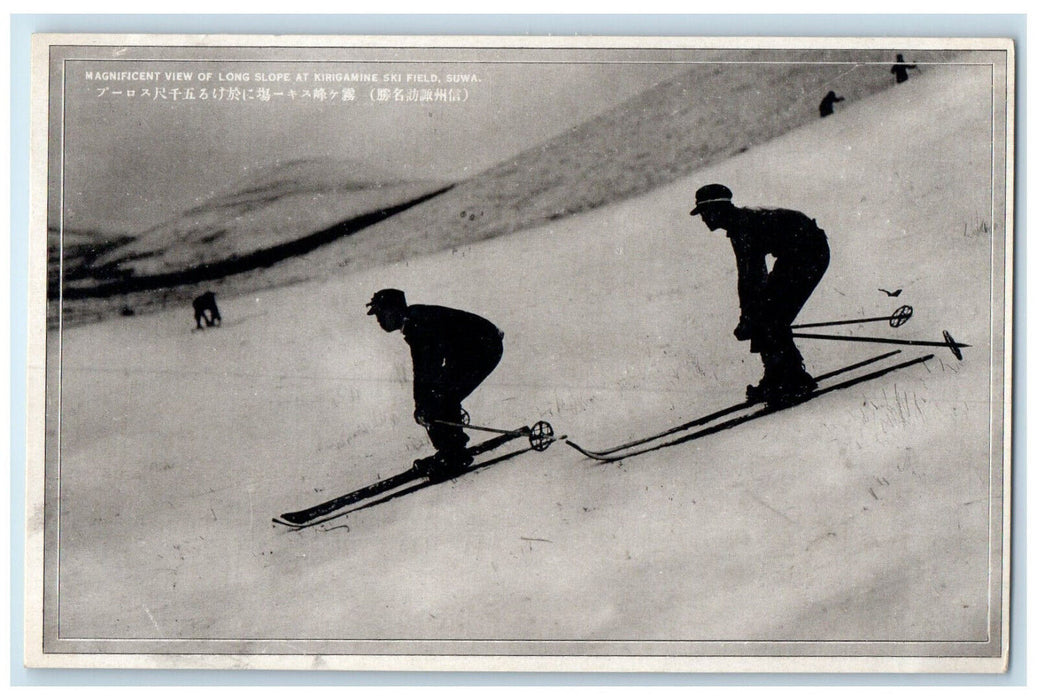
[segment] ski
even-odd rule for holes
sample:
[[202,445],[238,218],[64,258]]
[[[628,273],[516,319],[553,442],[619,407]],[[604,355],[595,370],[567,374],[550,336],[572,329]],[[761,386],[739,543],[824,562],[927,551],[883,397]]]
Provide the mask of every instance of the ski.
[[816,390],[800,401],[786,406],[778,406],[766,405],[755,411],[718,423],[669,441],[621,453],[598,453],[584,449],[569,440],[565,442],[586,456],[601,462],[613,462],[691,441],[805,403],[825,394],[842,389],[880,377],[897,370],[923,363],[933,358],[932,353],[915,359],[902,362]]
[[[410,469],[367,486],[299,511],[284,513],[272,519],[274,523],[298,529],[309,527],[332,518],[326,517],[351,505],[357,504],[399,488],[411,482],[421,481],[420,487],[433,483],[426,475],[412,466]],[[466,453],[473,458],[493,450],[521,437],[528,437],[530,443],[528,447],[493,459],[471,465],[456,475],[460,476],[528,451],[543,451],[554,442],[566,436],[555,437],[551,426],[543,420],[531,426],[526,426],[513,431],[509,431],[467,448]]]
[[[754,406],[757,402],[743,401],[654,434],[603,450],[592,451],[583,449],[571,441],[567,441],[568,444],[587,456],[598,457],[610,454],[648,443],[689,429],[707,424],[723,417]],[[818,376],[814,379],[819,382],[879,361],[900,353],[900,350],[894,350],[828,372]]]

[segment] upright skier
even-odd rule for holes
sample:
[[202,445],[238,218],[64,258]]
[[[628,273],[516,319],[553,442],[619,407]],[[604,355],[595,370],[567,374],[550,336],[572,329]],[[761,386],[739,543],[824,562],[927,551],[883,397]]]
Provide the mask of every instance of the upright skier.
[[434,456],[416,461],[415,467],[435,480],[445,479],[465,469],[473,461],[465,448],[469,438],[460,426],[463,416],[461,401],[471,394],[497,366],[503,354],[503,333],[491,322],[472,313],[440,306],[408,305],[404,293],[397,289],[383,289],[376,292],[368,304],[368,315],[375,315],[380,326],[387,332],[399,330],[410,347],[413,362],[415,421],[425,428],[436,451]]
[[907,64],[902,54],[898,53],[896,56],[896,63],[891,67],[890,71],[895,77],[895,82],[898,84],[905,82],[909,79],[908,70],[918,70],[918,66],[915,64]]
[[[826,235],[813,220],[800,212],[784,209],[740,208],[732,204],[732,191],[722,184],[709,184],[696,191],[696,204],[690,215],[699,215],[710,230],[725,229],[735,253],[738,280],[737,284],[741,313],[734,335],[740,341],[751,340],[750,352],[760,354],[765,373],[759,384],[747,386],[746,399],[776,405],[788,405],[799,401],[816,388],[816,382],[805,369],[802,356],[793,342],[791,325],[827,269],[830,255]],[[772,267],[768,272],[766,257],[769,253],[775,258]]]

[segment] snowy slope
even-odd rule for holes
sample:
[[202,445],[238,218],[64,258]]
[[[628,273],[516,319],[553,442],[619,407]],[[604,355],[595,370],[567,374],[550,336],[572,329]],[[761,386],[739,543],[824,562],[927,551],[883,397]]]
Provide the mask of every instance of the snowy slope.
[[302,159],[280,163],[253,174],[230,189],[191,208],[178,217],[146,231],[133,241],[99,258],[95,265],[101,268],[112,267],[108,274],[143,276],[174,273],[277,246],[358,216],[412,200],[442,187],[441,183],[402,181],[365,163],[324,159]]
[[[227,323],[219,331],[190,334],[191,315],[183,310],[68,329],[63,333],[60,558],[62,637],[231,639],[221,649],[285,652],[284,639],[821,640],[973,640],[986,638],[990,307],[990,239],[1005,233],[990,221],[989,82],[982,70],[939,69],[687,178],[629,200],[472,246],[325,281],[229,299],[221,305]],[[884,314],[905,302],[917,315],[897,336],[937,339],[944,327],[972,346],[963,363],[941,350],[933,362],[699,441],[612,465],[595,465],[562,445],[341,518],[322,531],[287,532],[269,519],[403,470],[429,446],[411,417],[409,355],[400,335],[386,335],[362,309],[374,289],[398,285],[413,301],[459,306],[485,315],[505,330],[505,358],[467,404],[475,423],[510,426],[542,419],[592,447],[606,446],[734,402],[760,371],[758,359],[730,335],[737,319],[733,259],[727,239],[687,216],[695,187],[714,180],[731,185],[738,204],[798,207],[816,218],[833,243],[832,265],[800,321]],[[821,371],[875,354],[884,348],[803,340],[808,366]],[[877,288],[904,288],[894,301]]]
[[[750,51],[743,62],[728,63],[722,50],[697,62],[588,120],[562,129],[551,139],[515,154],[507,148],[512,139],[491,140],[482,147],[497,150],[500,163],[463,179],[454,188],[375,224],[350,218],[386,207],[411,203],[449,183],[401,182],[362,163],[325,158],[290,161],[262,170],[244,183],[230,182],[226,193],[214,196],[102,258],[99,267],[75,272],[67,262],[61,321],[67,326],[113,315],[128,307],[138,314],[185,305],[194,295],[192,272],[200,272],[221,298],[287,284],[339,276],[344,271],[396,262],[536,226],[640,194],[743,151],[817,118],[817,102],[828,89],[837,90],[849,103],[890,87],[891,77],[886,62],[846,62],[845,52],[811,52],[809,60],[797,61],[795,53],[776,63]],[[289,244],[340,223],[352,223],[350,233],[305,252]],[[106,284],[129,276],[170,276],[137,292]],[[254,253],[274,246],[290,247],[257,266]],[[51,323],[57,324],[58,304],[50,306]],[[453,154],[468,171],[465,152]],[[396,163],[401,173],[408,164]]]

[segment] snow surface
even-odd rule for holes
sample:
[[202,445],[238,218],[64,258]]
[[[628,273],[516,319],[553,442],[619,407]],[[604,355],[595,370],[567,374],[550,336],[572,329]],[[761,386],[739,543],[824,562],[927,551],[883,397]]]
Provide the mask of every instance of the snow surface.
[[[982,640],[987,638],[990,495],[991,240],[1005,236],[990,214],[990,85],[987,71],[965,66],[936,70],[700,172],[632,199],[492,240],[335,279],[222,300],[223,328],[193,334],[189,309],[66,329],[62,335],[59,622],[61,638],[254,640],[233,649],[286,651],[280,640],[334,639],[689,640]],[[477,424],[512,427],[542,419],[589,447],[602,447],[662,429],[736,401],[760,372],[759,360],[730,334],[737,320],[733,257],[727,238],[688,216],[695,188],[713,180],[729,184],[739,205],[781,205],[806,211],[827,231],[834,251],[830,269],[799,321],[881,315],[905,303],[915,306],[915,319],[896,331],[872,324],[833,331],[937,340],[945,327],[969,347],[964,363],[938,348],[936,360],[704,439],[607,466],[593,463],[561,444],[330,522],[322,528],[291,532],[269,520],[396,473],[430,450],[423,432],[411,419],[409,354],[401,336],[384,334],[362,308],[374,290],[391,285],[406,290],[410,301],[461,307],[491,318],[506,332],[504,360],[466,405]],[[802,340],[809,368],[819,372],[879,353],[887,346]],[[903,360],[926,350],[904,347]],[[905,290],[892,300],[880,288]]]
[[141,276],[176,273],[196,267],[242,256],[289,242],[348,220],[416,199],[443,187],[443,183],[401,181],[365,163],[324,159],[296,159],[263,170],[228,191],[209,199],[176,217],[145,232],[135,239],[100,257],[97,262],[98,266],[113,265],[120,274]]

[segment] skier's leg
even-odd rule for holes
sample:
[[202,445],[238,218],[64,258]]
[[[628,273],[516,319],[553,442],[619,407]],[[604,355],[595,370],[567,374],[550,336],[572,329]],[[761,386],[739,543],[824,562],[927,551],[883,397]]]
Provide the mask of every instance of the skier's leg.
[[747,400],[754,402],[762,402],[769,401],[775,392],[779,391],[783,383],[784,364],[782,360],[782,354],[768,329],[761,329],[756,338],[756,346],[763,365],[763,376],[757,384],[747,386],[746,391]]
[[451,478],[466,469],[473,461],[473,457],[465,449],[469,437],[459,428],[431,423],[427,429],[430,438],[436,450],[435,454],[430,457],[415,461],[415,468],[421,471],[433,481],[439,481]]
[[474,350],[470,355],[461,358],[451,359],[450,363],[454,371],[452,387],[459,402],[468,396],[490,375],[500,362],[503,352],[503,346],[501,338],[494,341],[489,341]]
[[793,261],[782,259],[776,261],[767,280],[764,302],[767,317],[772,320],[775,330],[791,326],[824,275],[829,262],[828,247],[824,246],[814,250],[800,253],[800,257]]
[[804,395],[817,387],[816,382],[806,370],[803,358],[793,339],[791,325],[813,292],[827,268],[830,254],[826,243],[812,250],[805,251],[792,263],[782,260],[776,261],[767,283],[765,303],[767,324],[765,332],[770,353],[767,362],[777,387],[774,393],[778,397],[785,395],[795,397]]
[[[440,393],[426,415],[433,421],[427,429],[430,439],[437,451],[429,471],[430,478],[448,478],[469,466],[474,459],[465,451],[469,438],[457,424],[462,423],[463,410],[460,402],[473,392],[495,368],[501,359],[503,350],[502,344],[499,339],[496,343],[490,343],[468,356],[448,359],[444,364],[445,375],[442,380]],[[456,425],[444,425],[436,420]]]
[[455,452],[463,450],[469,439],[461,427],[457,427],[461,422],[461,404],[456,398],[441,396],[429,406],[425,407],[425,414],[430,423],[426,429],[434,448],[439,452]]
[[775,345],[775,371],[778,378],[778,393],[784,393],[796,395],[807,393],[814,390],[817,386],[816,382],[806,369],[802,355],[795,344],[790,331],[786,333],[777,334]]
[[441,421],[458,424],[461,419],[461,403],[455,399],[444,398],[441,394],[438,398],[423,407],[425,415],[429,421],[426,431],[436,451],[434,455],[414,461],[414,469],[423,474],[433,481],[441,481],[451,478],[461,472],[472,463],[473,459],[467,452],[465,447],[469,439],[462,429],[456,425],[445,425]]

